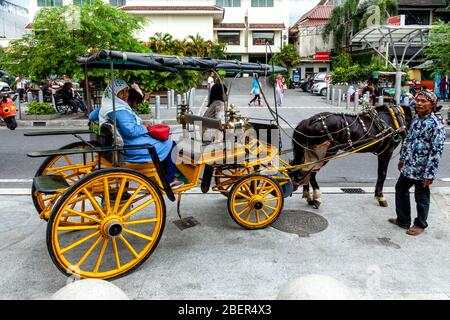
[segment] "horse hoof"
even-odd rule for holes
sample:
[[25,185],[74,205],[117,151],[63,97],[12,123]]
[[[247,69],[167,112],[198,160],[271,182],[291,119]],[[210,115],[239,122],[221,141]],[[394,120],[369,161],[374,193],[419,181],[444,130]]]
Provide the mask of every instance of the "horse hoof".
[[306,200],[309,206],[310,205],[314,205],[314,200]]
[[319,209],[319,208],[321,204],[321,202],[317,200],[313,200],[313,204],[312,204],[315,209]]
[[387,200],[378,200],[379,205],[382,207],[388,207],[388,203]]

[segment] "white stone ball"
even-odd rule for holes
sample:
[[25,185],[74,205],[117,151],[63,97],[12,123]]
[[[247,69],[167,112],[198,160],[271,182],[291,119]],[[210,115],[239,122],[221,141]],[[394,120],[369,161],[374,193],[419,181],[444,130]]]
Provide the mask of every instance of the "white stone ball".
[[51,300],[130,300],[127,296],[120,288],[113,284],[109,282],[104,280],[92,279],[83,279],[70,283],[52,295]]
[[279,300],[349,300],[356,299],[355,295],[352,290],[332,277],[324,275],[316,275],[308,275],[297,278],[289,282],[282,287],[277,298]]

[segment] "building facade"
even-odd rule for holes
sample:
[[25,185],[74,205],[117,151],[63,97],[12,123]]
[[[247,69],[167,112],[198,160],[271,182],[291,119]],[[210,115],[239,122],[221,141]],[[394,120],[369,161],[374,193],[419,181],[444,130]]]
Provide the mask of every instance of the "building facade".
[[0,3],[0,46],[4,47],[8,46],[10,40],[20,38],[25,32],[24,27],[28,21],[29,12],[27,8],[11,2],[2,0]]
[[[242,61],[265,62],[267,52],[269,57],[272,53],[279,52],[283,45],[288,44],[289,6],[289,0],[102,0],[132,14],[143,17],[145,21],[144,29],[135,36],[143,41],[148,41],[156,32],[169,33],[175,38],[179,39],[199,35],[206,40],[213,40],[227,44],[227,51],[231,57]],[[58,6],[81,3],[88,0],[30,0],[30,22],[38,10],[43,7]],[[266,43],[271,46],[266,49]]]
[[324,42],[322,35],[323,28],[327,23],[334,7],[331,0],[322,0],[313,8],[300,17],[289,30],[290,37],[290,41],[298,50],[301,61],[298,67],[301,79],[307,78],[309,76],[316,73],[330,71],[330,50],[331,40],[327,42]]

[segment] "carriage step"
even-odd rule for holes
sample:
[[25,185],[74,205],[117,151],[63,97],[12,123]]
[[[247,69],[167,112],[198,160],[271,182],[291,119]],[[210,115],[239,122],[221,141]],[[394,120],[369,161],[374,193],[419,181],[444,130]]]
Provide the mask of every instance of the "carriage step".
[[57,192],[57,191],[61,189],[65,189],[69,187],[69,185],[65,179],[62,176],[58,175],[43,175],[34,178],[33,183],[37,191],[41,193],[48,194],[53,194]]

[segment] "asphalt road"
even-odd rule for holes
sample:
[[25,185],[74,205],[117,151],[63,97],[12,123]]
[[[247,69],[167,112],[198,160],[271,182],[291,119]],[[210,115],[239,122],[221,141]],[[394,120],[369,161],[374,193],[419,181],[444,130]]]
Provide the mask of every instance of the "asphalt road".
[[[78,140],[72,136],[58,136],[24,137],[24,132],[40,130],[47,130],[51,128],[18,128],[13,132],[1,126],[0,131],[0,187],[11,187],[28,185],[44,158],[30,158],[26,156],[27,152],[38,150],[47,150],[57,148]],[[371,186],[375,183],[377,175],[377,158],[372,154],[356,154],[344,158],[332,161],[323,168],[318,176],[319,183],[328,186],[344,186],[358,184]],[[286,93],[283,106],[278,109],[280,115],[286,119],[293,127],[302,120],[314,114],[325,111],[340,112],[345,111],[352,112],[353,108],[346,110],[344,105],[340,107],[327,105],[322,97],[315,96],[296,90],[290,90]],[[242,115],[248,117],[271,119],[270,113],[265,107],[247,106],[247,103],[250,99],[250,95],[235,91],[229,102],[236,104]],[[450,184],[450,163],[450,152],[449,147],[446,143],[436,183],[440,186]],[[398,176],[396,166],[399,148],[397,149],[388,170],[386,186],[393,186]],[[283,149],[289,149],[293,148],[289,136],[282,135]],[[163,110],[162,118],[174,118],[176,110]],[[201,114],[206,110],[204,106],[193,109],[195,113]],[[286,123],[280,122],[290,136],[293,132]],[[448,113],[445,105],[443,114]],[[88,140],[88,135],[83,136]],[[204,94],[200,90],[199,95]]]

